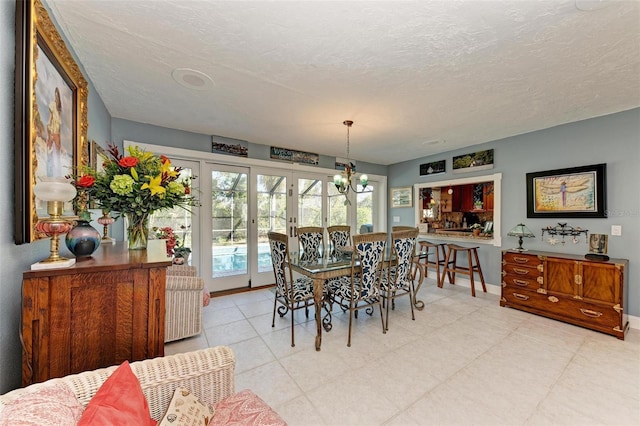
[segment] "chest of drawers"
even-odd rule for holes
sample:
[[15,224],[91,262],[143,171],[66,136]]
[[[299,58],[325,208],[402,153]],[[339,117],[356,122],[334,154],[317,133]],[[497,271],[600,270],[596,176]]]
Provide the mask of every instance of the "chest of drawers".
[[627,301],[625,297],[628,287],[628,279],[626,275],[628,268],[628,259],[611,259],[607,261],[598,261],[588,260],[580,256],[546,252],[533,252],[502,251],[502,288],[501,305],[541,315],[613,335],[622,340],[628,327]]

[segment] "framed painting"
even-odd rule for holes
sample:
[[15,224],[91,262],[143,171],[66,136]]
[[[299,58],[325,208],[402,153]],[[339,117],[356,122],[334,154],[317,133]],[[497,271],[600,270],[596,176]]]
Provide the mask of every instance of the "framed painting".
[[437,161],[428,163],[420,164],[419,168],[419,172],[420,176],[424,176],[440,174],[445,173],[446,169],[446,164],[444,160]]
[[494,166],[494,152],[493,148],[488,150],[485,150],[458,156],[454,156],[452,160],[453,165],[452,168],[454,173],[460,173],[483,170],[492,169]]
[[413,207],[412,196],[412,187],[401,187],[399,188],[391,188],[391,208]]
[[527,217],[532,218],[606,218],[606,163],[594,165],[530,173],[526,174],[527,188]]
[[86,80],[51,20],[40,0],[17,0],[16,5],[16,39],[15,112],[15,140],[14,144],[15,168],[15,213],[14,236],[16,244],[27,243],[47,236],[38,234],[35,227],[39,216],[46,216],[46,204],[35,198],[33,189],[36,183],[44,177],[63,177],[70,174],[81,165],[87,164],[88,157],[87,136],[87,106],[88,88]]

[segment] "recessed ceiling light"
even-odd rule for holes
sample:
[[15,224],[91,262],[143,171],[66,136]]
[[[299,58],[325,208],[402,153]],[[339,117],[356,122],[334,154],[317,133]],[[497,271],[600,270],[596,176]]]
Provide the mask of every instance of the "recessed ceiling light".
[[213,80],[209,76],[202,72],[187,68],[178,68],[173,70],[171,74],[174,80],[181,85],[190,89],[203,91],[212,89],[214,85]]
[[575,6],[578,10],[587,11],[592,11],[601,9],[606,7],[612,4],[612,2],[608,0],[575,0]]

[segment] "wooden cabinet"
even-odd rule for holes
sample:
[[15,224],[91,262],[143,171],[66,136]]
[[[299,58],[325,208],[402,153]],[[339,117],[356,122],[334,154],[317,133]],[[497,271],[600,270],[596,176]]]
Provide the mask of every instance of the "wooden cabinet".
[[628,288],[628,259],[611,259],[607,261],[596,261],[588,260],[581,256],[544,252],[528,252],[502,251],[502,290],[501,305],[523,310],[610,334],[622,339],[628,327],[627,301],[626,296]]
[[22,322],[21,336],[23,343],[22,386],[52,378],[121,363],[125,360],[134,361],[164,355],[165,299],[165,287],[166,267],[171,264],[164,253],[151,254],[144,250],[129,251],[124,243],[113,245],[104,245],[90,258],[79,259],[75,265],[69,268],[31,271],[23,273]]

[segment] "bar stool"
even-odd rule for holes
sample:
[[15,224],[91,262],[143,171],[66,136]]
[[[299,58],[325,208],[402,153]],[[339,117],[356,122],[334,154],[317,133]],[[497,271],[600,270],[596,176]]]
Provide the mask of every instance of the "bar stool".
[[[447,244],[447,251],[444,268],[441,278],[441,283],[444,283],[444,277],[446,273],[451,273],[454,281],[452,284],[455,284],[455,274],[458,273],[468,275],[470,278],[470,283],[472,296],[475,297],[474,272],[478,274],[483,288],[483,292],[487,292],[477,252],[478,247],[464,247],[454,244]],[[468,261],[468,266],[462,266],[457,264],[457,256],[458,252],[466,252]]]
[[[424,272],[424,277],[427,277],[428,273],[428,268],[433,268],[436,272],[436,279],[438,287],[442,287],[444,275],[442,278],[440,268],[445,266],[446,254],[445,249],[446,243],[433,243],[429,241],[419,241],[420,253],[418,262]],[[449,272],[448,274],[449,282],[452,283],[453,275]],[[431,255],[433,255],[433,260],[429,259]]]

